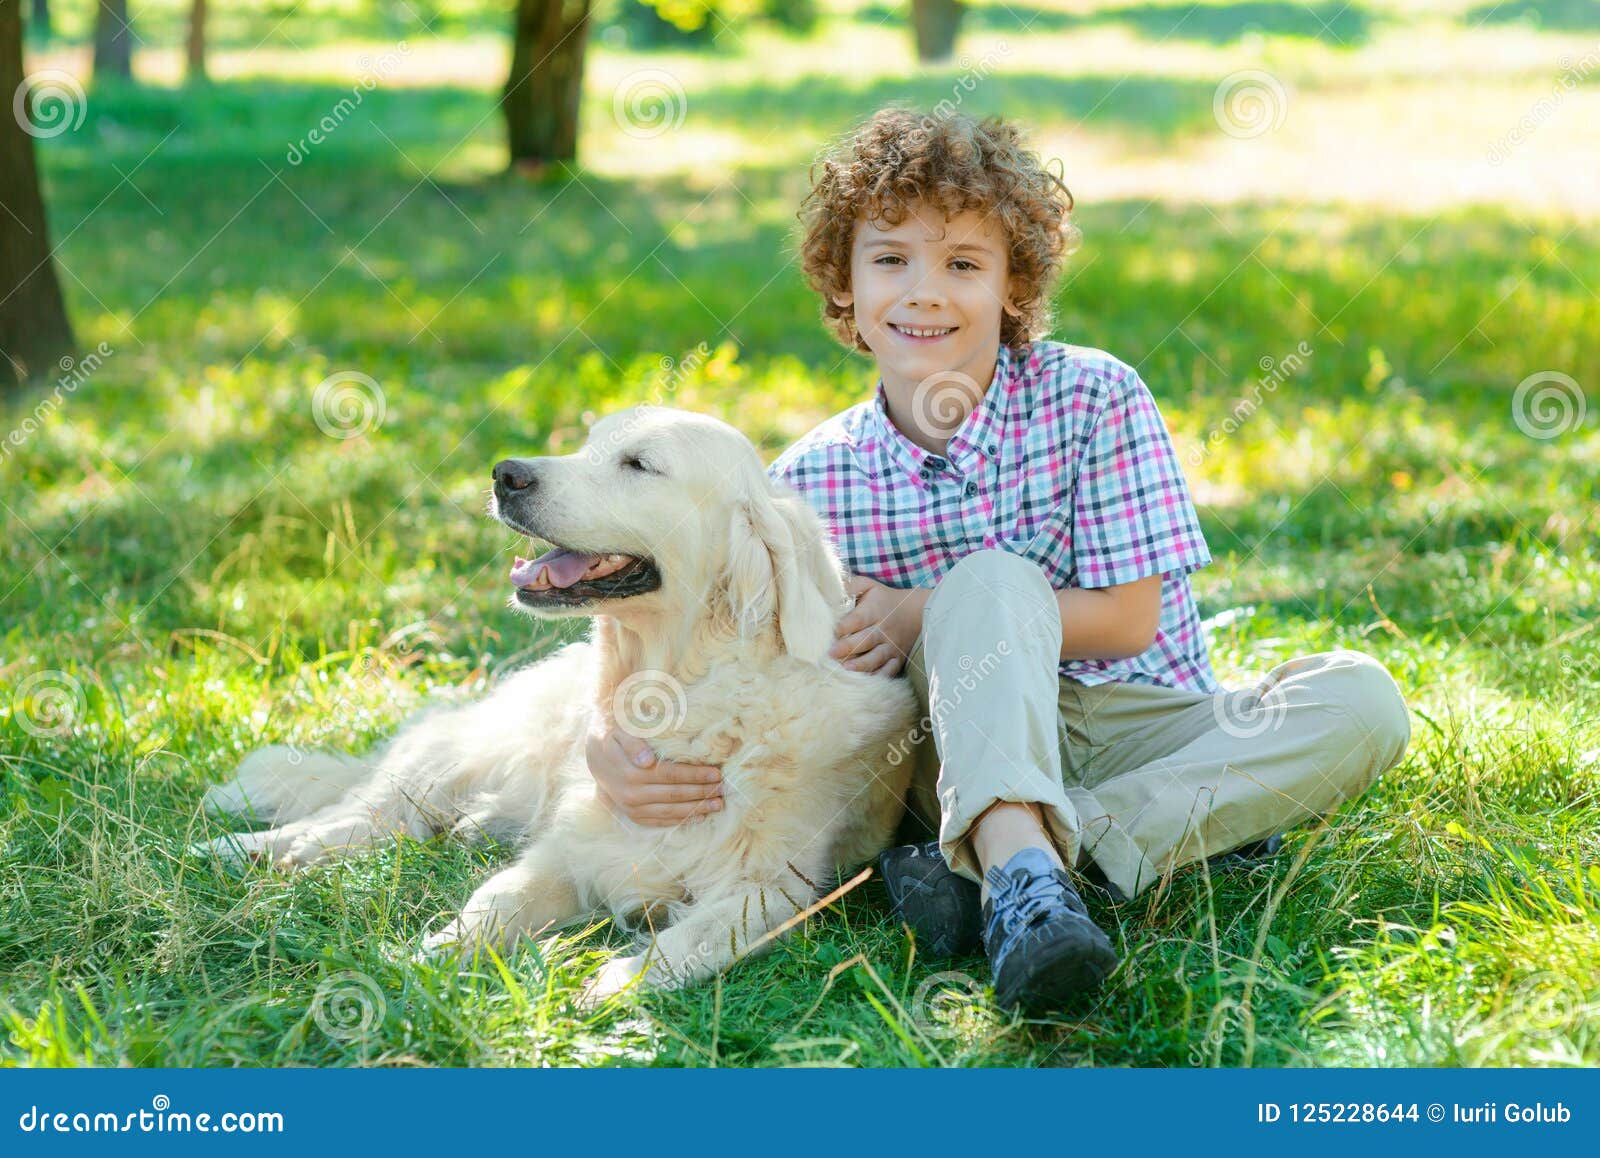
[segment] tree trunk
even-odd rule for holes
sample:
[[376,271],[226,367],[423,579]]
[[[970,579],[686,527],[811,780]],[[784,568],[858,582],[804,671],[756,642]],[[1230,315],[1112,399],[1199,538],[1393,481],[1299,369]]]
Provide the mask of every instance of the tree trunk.
[[506,117],[511,165],[536,172],[552,162],[568,162],[576,159],[580,100],[591,0],[517,0],[513,29],[513,59],[501,102]]
[[49,39],[52,33],[49,0],[32,0],[31,11],[29,22],[29,31],[41,39]]
[[192,83],[205,81],[207,77],[206,58],[206,37],[205,28],[207,11],[206,0],[192,0],[187,41],[187,80]]
[[913,0],[912,19],[918,60],[927,63],[947,61],[954,55],[956,41],[964,9],[960,0]]
[[[44,208],[34,156],[33,139],[16,117],[0,116],[0,225],[0,393],[4,393],[18,381],[53,370],[58,359],[73,352],[74,341],[51,256]],[[24,82],[22,55],[22,0],[0,0],[0,92],[13,95]]]
[[93,72],[95,79],[109,77],[131,80],[132,40],[127,11],[127,0],[99,0],[95,26]]

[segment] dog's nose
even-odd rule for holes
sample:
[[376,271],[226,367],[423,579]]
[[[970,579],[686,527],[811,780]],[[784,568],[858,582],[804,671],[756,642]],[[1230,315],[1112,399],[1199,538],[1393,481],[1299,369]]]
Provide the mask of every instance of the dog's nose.
[[535,473],[530,463],[515,459],[507,459],[495,464],[492,473],[493,479],[497,487],[515,491],[525,490],[533,486],[536,480]]

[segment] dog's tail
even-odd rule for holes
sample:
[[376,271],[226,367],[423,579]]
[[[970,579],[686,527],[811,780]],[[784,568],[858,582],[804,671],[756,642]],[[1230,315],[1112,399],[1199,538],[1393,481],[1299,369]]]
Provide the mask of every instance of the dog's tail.
[[279,826],[305,817],[335,802],[371,775],[372,765],[359,757],[273,745],[253,752],[240,764],[232,780],[209,787],[201,802],[208,813],[221,816],[238,816]]

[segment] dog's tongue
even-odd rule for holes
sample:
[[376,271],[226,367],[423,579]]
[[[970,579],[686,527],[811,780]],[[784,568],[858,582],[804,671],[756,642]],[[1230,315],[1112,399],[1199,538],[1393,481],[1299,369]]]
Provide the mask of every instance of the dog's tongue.
[[574,584],[594,562],[594,556],[557,548],[532,560],[517,557],[510,573],[511,584],[516,587],[523,587],[535,583],[541,570],[547,570],[551,585],[558,588],[567,588]]

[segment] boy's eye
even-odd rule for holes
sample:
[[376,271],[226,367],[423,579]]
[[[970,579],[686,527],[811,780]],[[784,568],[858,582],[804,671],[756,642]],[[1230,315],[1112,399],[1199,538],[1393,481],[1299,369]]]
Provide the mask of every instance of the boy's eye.
[[963,270],[961,271],[975,270],[979,267],[969,260],[965,259],[957,259],[950,264]]
[[890,262],[899,262],[903,263],[903,259],[897,255],[891,254],[886,254],[875,260],[874,264],[884,264]]

